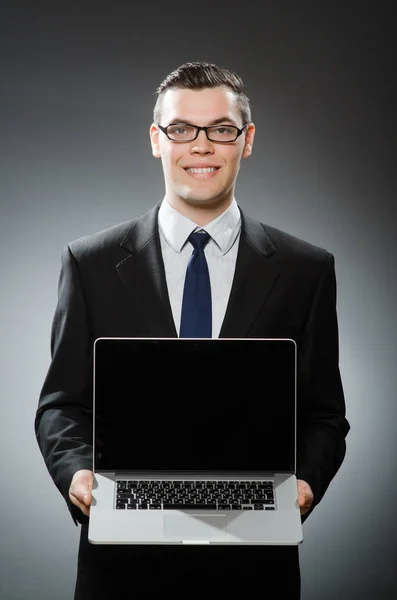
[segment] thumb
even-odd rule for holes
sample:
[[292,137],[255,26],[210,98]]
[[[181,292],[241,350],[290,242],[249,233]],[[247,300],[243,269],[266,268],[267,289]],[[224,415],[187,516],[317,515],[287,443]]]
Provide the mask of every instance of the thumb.
[[74,496],[86,505],[90,505],[92,498],[93,477],[93,473],[87,470],[87,471],[82,470],[75,474],[72,483],[72,487],[71,491]]
[[84,492],[83,490],[82,499],[83,503],[88,506],[91,504],[92,498],[92,493],[90,488],[85,488]]
[[88,484],[84,483],[76,483],[71,490],[73,495],[81,502],[88,506],[91,502],[92,496],[91,490],[93,487]]

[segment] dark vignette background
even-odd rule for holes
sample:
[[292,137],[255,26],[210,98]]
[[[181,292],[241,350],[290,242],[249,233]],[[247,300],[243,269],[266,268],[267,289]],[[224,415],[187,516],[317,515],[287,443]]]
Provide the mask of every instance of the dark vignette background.
[[171,69],[188,60],[210,60],[241,72],[247,84],[257,130],[253,156],[242,165],[235,196],[249,214],[333,251],[336,259],[340,332],[340,361],[351,427],[346,460],[324,499],[305,524],[305,539],[301,552],[304,600],[387,600],[397,597],[395,502],[397,490],[395,372],[396,342],[396,242],[395,175],[396,139],[395,35],[392,3],[339,2],[187,3],[91,3],[45,3],[15,1],[3,4],[0,23],[1,99],[0,265],[1,269],[0,486],[0,600],[71,600],[73,593],[79,532],[46,471],[33,434],[33,421],[39,392],[48,367],[50,329],[56,298],[61,249],[67,241],[142,214],[163,196],[162,164],[151,156],[148,135],[156,86]]

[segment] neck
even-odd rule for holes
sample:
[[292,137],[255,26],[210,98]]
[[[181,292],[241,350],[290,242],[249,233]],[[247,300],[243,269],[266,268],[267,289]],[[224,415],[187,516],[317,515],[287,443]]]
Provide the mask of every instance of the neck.
[[170,197],[166,194],[165,198],[168,203],[178,212],[198,225],[202,227],[215,219],[229,207],[233,199],[233,196],[222,201],[217,200],[212,203],[189,202],[179,197]]

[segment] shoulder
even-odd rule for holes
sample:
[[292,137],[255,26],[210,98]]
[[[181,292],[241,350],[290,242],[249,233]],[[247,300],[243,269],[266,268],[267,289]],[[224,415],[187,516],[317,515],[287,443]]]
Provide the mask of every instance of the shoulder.
[[252,244],[258,251],[270,257],[277,262],[286,260],[291,261],[323,261],[332,256],[329,250],[323,246],[317,245],[292,233],[252,218],[241,211],[242,219],[242,228],[248,242]]
[[156,205],[144,214],[131,220],[122,222],[107,228],[71,241],[65,246],[64,251],[68,253],[71,252],[74,257],[80,261],[90,257],[96,257],[112,259],[121,259],[132,252],[136,251],[156,235],[158,229],[157,220],[157,216],[159,205]]
[[76,259],[84,259],[84,257],[93,255],[114,249],[119,248],[122,242],[134,226],[137,219],[116,224],[110,227],[78,238],[70,241],[67,246]]
[[272,242],[277,252],[290,256],[296,256],[304,259],[319,260],[323,260],[329,256],[330,252],[327,248],[315,244],[306,239],[301,238],[291,233],[263,223],[260,224],[266,234]]
[[273,226],[247,216],[242,212],[242,234],[246,243],[276,268],[278,272],[291,279],[305,285],[311,285],[311,282],[326,275],[335,276],[335,261],[333,253],[323,246],[315,244],[292,233]]

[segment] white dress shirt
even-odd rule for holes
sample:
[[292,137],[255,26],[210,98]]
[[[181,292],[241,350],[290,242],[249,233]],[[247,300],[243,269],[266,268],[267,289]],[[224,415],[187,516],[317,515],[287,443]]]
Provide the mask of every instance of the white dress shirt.
[[204,250],[208,266],[211,285],[212,307],[212,338],[219,337],[228,302],[235,270],[239,236],[241,227],[241,216],[235,199],[223,213],[204,227],[201,227],[177,211],[164,199],[159,209],[158,220],[162,253],[170,302],[176,330],[179,334],[184,283],[188,262],[193,250],[193,246],[188,240],[189,235],[196,230],[205,230],[211,237]]

